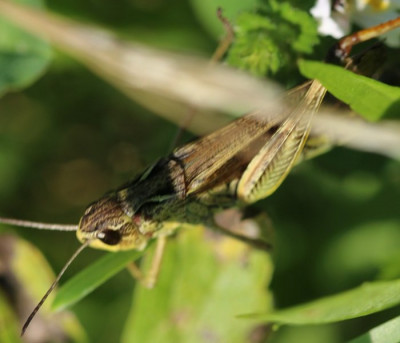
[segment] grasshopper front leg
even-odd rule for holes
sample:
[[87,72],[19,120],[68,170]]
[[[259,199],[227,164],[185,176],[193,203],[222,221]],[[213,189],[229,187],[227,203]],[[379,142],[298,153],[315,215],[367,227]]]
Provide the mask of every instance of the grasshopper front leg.
[[134,279],[138,281],[145,287],[149,289],[154,288],[155,284],[156,284],[161,267],[163,257],[167,241],[167,236],[159,236],[157,239],[154,254],[152,257],[150,267],[148,271],[144,274],[138,266],[133,262],[128,265],[127,268],[130,273]]

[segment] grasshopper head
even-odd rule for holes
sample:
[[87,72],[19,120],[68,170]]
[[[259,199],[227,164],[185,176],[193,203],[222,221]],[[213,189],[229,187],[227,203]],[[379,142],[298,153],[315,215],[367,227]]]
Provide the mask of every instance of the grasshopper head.
[[77,231],[77,237],[82,243],[88,240],[93,240],[89,245],[95,248],[113,251],[135,249],[140,250],[145,248],[149,238],[140,232],[140,225],[138,222],[135,224],[132,217],[128,216],[123,210],[119,201],[114,196],[105,196],[87,208],[79,223],[79,227]]

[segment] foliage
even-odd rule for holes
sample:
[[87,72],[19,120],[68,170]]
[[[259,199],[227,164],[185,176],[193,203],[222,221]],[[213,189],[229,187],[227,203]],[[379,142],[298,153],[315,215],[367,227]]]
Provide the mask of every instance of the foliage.
[[255,13],[245,12],[239,15],[236,21],[235,40],[228,54],[227,61],[232,65],[249,71],[256,76],[261,76],[272,75],[285,70],[285,74],[289,74],[294,71],[295,61],[300,54],[309,54],[313,51],[313,46],[318,43],[316,25],[312,18],[305,12],[293,7],[287,2],[270,1]]

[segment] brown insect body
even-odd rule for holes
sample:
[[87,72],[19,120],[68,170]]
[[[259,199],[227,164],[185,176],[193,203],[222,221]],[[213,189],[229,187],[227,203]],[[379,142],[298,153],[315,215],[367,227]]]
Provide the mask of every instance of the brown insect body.
[[[90,246],[108,250],[144,249],[149,239],[162,235],[169,234],[182,224],[203,224],[214,227],[213,214],[219,211],[239,204],[254,201],[241,201],[237,187],[242,176],[249,164],[271,138],[278,134],[279,128],[286,123],[292,123],[287,130],[279,132],[289,138],[293,135],[296,144],[306,139],[309,129],[302,129],[299,138],[288,129],[297,125],[289,115],[287,120],[266,118],[259,113],[255,112],[238,119],[217,131],[179,148],[167,157],[160,160],[135,179],[103,197],[88,207],[81,219],[77,233],[78,239],[83,242],[91,240]],[[292,104],[288,101],[287,111],[292,114],[294,105],[298,109],[307,108],[311,114],[302,116],[308,124],[312,113],[319,107],[320,99],[310,106],[309,102],[299,105],[297,101]],[[289,155],[282,159],[279,154],[273,161],[284,173],[298,156],[296,152],[289,151]],[[292,100],[309,87],[302,86],[297,92],[292,92],[287,100]],[[324,91],[317,98],[322,99]]]

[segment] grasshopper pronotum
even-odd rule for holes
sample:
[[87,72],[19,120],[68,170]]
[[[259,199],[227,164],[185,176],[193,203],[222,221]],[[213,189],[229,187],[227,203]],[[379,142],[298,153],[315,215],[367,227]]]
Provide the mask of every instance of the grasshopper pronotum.
[[[21,330],[24,332],[38,310],[57,283],[65,270],[75,257],[87,246],[113,251],[131,249],[144,249],[151,239],[159,238],[159,247],[163,247],[164,237],[174,231],[181,223],[196,224],[201,223],[212,227],[216,225],[212,215],[222,209],[238,205],[245,205],[266,197],[276,190],[302,154],[307,155],[307,147],[312,118],[324,97],[326,90],[319,81],[313,80],[301,89],[292,91],[292,96],[307,89],[299,102],[288,106],[284,114],[275,121],[270,119],[266,120],[261,112],[253,112],[238,119],[225,127],[194,142],[183,146],[145,170],[139,177],[103,197],[89,206],[84,213],[78,225],[45,224],[4,218],[0,218],[0,222],[9,224],[47,229],[76,231],[82,245],[59,274],[56,280],[29,317]],[[373,38],[400,25],[400,18],[362,31],[340,40],[336,50],[342,59],[346,58],[354,44]],[[235,236],[241,239],[251,241],[248,237]],[[263,242],[253,241],[257,245],[263,246]]]

